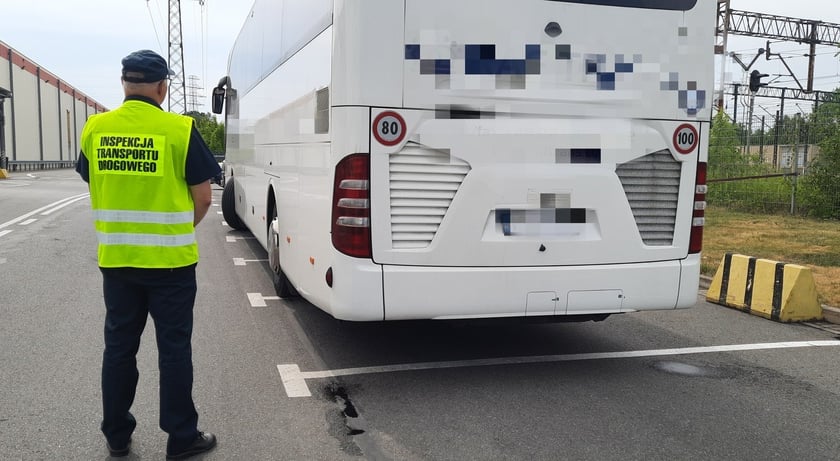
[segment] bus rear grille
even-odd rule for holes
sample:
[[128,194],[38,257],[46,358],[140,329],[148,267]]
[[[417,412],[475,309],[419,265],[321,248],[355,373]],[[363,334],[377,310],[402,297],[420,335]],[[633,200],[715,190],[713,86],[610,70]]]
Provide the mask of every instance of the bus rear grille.
[[650,246],[669,246],[673,245],[682,163],[675,161],[669,150],[662,150],[645,156],[624,164],[618,165],[616,172],[622,184],[644,244]]
[[464,161],[450,156],[447,150],[434,150],[409,146],[398,153],[391,155],[389,160],[392,245],[393,249],[413,249],[429,247],[445,215],[463,180],[470,170],[470,166]]

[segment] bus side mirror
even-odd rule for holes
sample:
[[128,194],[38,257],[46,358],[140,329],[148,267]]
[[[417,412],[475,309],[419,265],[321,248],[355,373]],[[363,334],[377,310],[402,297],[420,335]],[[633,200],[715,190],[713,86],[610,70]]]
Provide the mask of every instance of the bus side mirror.
[[220,79],[216,88],[213,89],[212,96],[212,109],[213,113],[218,114],[222,114],[226,92],[225,87],[230,85],[230,80],[228,76],[225,76]]
[[217,87],[213,89],[212,96],[212,112],[216,114],[222,114],[225,96],[226,90],[222,87]]

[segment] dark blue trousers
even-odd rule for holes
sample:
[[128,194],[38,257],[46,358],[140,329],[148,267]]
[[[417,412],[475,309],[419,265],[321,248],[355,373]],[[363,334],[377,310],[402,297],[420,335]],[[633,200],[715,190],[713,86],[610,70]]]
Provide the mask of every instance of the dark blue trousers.
[[103,418],[101,429],[112,448],[121,448],[126,446],[136,425],[135,419],[130,410],[134,400],[139,374],[136,364],[136,356],[148,316],[153,319],[156,335],[160,376],[160,427],[169,434],[168,452],[179,451],[190,445],[198,435],[197,424],[198,417],[192,398],[193,375],[191,341],[193,322],[193,309],[196,293],[195,265],[174,269],[102,268],[106,317],[104,330],[105,348],[103,356],[102,377]]

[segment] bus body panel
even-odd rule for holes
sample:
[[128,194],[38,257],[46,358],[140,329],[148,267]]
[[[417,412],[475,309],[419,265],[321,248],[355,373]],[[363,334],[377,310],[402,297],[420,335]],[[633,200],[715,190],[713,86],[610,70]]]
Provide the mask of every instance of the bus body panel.
[[[463,0],[453,4],[440,0],[257,0],[231,55],[227,115],[227,169],[236,184],[236,212],[264,248],[271,204],[277,204],[281,267],[299,294],[338,319],[366,321],[408,319],[604,314],[691,306],[696,300],[700,257],[688,252],[697,161],[706,161],[712,88],[714,4],[702,1],[687,12],[587,5],[563,1]],[[336,164],[350,154],[370,154],[372,259],[351,258],[335,250],[331,241],[333,187]],[[374,139],[374,119],[387,110],[405,119],[404,140],[390,147]],[[675,141],[678,128],[685,123],[701,138],[690,152],[679,154]],[[548,33],[554,21],[563,31],[555,36]],[[657,195],[677,204],[661,206]],[[656,216],[666,211],[671,224]],[[331,270],[332,286],[325,279]]]
[[332,82],[333,106],[371,106],[400,107],[404,104],[402,82],[404,47],[404,2],[392,0],[335,0],[333,21],[336,39],[333,45],[334,74]]
[[[682,122],[540,118],[493,120],[438,120],[432,111],[401,111],[409,131],[403,144],[393,147],[372,143],[372,203],[374,260],[379,263],[454,266],[477,266],[572,265],[674,260],[687,256],[698,154],[676,155],[666,151],[674,151],[672,135]],[[655,152],[668,177],[656,177],[657,169],[650,170],[651,178],[622,177],[621,167]],[[595,163],[576,163],[558,160],[563,151],[589,151],[599,158]],[[660,223],[634,213],[667,213]],[[653,238],[659,225],[668,227],[664,240]],[[629,200],[644,202],[649,198],[658,202],[646,208]],[[499,220],[506,211],[511,215],[508,228]],[[698,132],[708,125],[696,122]],[[580,215],[570,220],[569,213]],[[374,108],[373,116],[383,110]]]
[[[339,320],[358,321],[380,321],[385,320],[385,309],[383,297],[383,266],[376,264],[369,260],[354,258],[335,252],[332,260],[333,278],[333,287],[327,292],[330,297],[323,299],[318,297],[306,298]],[[321,285],[326,287],[322,274]],[[426,318],[422,314],[414,318]]]
[[681,267],[679,289],[679,296],[676,307],[679,308],[688,308],[694,306],[697,301],[697,296],[699,292],[699,283],[701,268],[701,254],[691,254],[681,261]]
[[[329,102],[324,114],[319,114],[319,91],[329,88],[332,69],[332,27],[324,31],[235,103],[236,113],[228,116],[229,131],[235,131],[236,136],[228,136],[226,166],[233,173],[236,195],[236,212],[263,247],[267,246],[268,205],[272,198],[276,204],[281,237],[280,256],[285,274],[300,293],[308,298],[313,290],[324,291],[323,272],[309,263],[311,257],[320,265],[328,267],[333,250],[329,241],[333,163],[330,135],[319,126],[319,115],[329,120]],[[306,210],[306,219],[301,219],[302,210]],[[318,299],[328,298],[324,292]]]
[[[670,11],[623,7],[597,6],[558,1],[460,0],[455,9],[448,0],[406,0],[404,106],[412,108],[477,110],[489,115],[496,113],[548,114],[573,117],[662,119],[669,120],[709,120],[711,116],[711,96],[714,89],[713,59],[715,2],[701,0],[689,11]],[[560,27],[559,35],[552,37],[547,33],[552,22]],[[488,21],[483,11],[491,12],[496,21]]]

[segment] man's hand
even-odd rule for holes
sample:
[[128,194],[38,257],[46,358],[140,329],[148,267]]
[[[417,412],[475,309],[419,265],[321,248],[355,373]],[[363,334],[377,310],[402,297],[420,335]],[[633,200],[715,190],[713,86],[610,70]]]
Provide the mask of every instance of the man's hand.
[[209,180],[196,185],[190,186],[190,191],[194,204],[194,226],[198,225],[200,221],[204,218],[212,203],[212,191],[210,181]]

